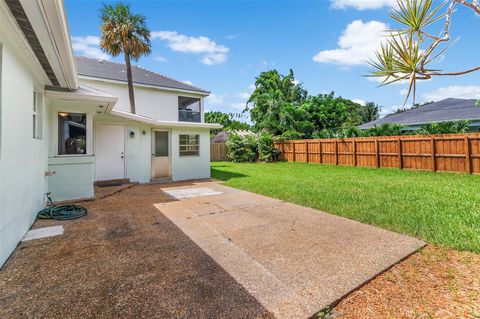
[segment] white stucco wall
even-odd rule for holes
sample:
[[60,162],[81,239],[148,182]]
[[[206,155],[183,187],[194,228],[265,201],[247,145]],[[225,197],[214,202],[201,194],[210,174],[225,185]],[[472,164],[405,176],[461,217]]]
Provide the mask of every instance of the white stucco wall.
[[[94,145],[94,123],[93,119],[99,106],[99,103],[91,102],[78,102],[59,100],[46,100],[49,107],[48,115],[49,119],[48,136],[48,170],[55,173],[48,177],[48,190],[51,194],[53,200],[58,201],[89,198],[94,196],[94,170],[95,166]],[[58,112],[65,112],[86,113],[87,119],[87,154],[76,156],[69,155],[65,156],[58,156]]]
[[[172,148],[171,152],[172,156],[172,180],[176,181],[183,180],[209,178],[210,176],[210,140],[209,129],[198,129],[176,128],[172,130],[171,139]],[[199,156],[193,156],[181,157],[179,154],[179,134],[200,134],[200,152]]]
[[[136,114],[149,117],[157,120],[166,121],[178,121],[178,96],[186,96],[197,97],[201,99],[202,122],[203,120],[203,99],[200,95],[185,93],[178,93],[152,88],[148,88],[135,86],[134,89],[136,112]],[[91,86],[108,93],[118,98],[115,109],[123,111],[130,112],[130,108],[127,84],[113,83],[98,80],[93,80],[81,79],[81,83]]]
[[0,31],[0,42],[3,47],[2,52],[0,82],[1,97],[0,108],[1,115],[0,132],[0,253],[0,266],[4,263],[35,219],[38,211],[44,207],[44,195],[47,191],[47,179],[44,174],[47,169],[47,133],[48,119],[45,105],[41,114],[43,121],[43,139],[33,139],[32,115],[33,107],[33,93],[35,88],[41,93],[44,84],[35,83],[34,76],[26,65],[23,53]]

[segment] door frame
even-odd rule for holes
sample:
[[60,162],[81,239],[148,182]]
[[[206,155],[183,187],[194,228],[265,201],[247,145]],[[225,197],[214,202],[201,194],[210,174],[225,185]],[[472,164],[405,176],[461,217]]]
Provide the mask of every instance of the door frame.
[[[150,179],[153,180],[168,180],[172,178],[172,148],[171,150],[172,144],[172,133],[171,129],[166,129],[152,128],[151,130],[151,134],[150,163]],[[155,132],[167,132],[168,134],[168,176],[164,177],[154,177],[153,161],[155,156],[154,157],[155,151]]]
[[[123,127],[123,157],[123,177],[121,177],[121,179],[125,179],[127,175],[127,169],[126,142],[126,124],[120,123],[101,122],[97,122],[95,126],[95,133],[96,135],[94,139],[94,155],[96,158],[98,142],[99,134],[99,126],[102,125],[112,125],[119,126]],[[95,159],[95,169],[94,180],[97,181],[97,162]]]

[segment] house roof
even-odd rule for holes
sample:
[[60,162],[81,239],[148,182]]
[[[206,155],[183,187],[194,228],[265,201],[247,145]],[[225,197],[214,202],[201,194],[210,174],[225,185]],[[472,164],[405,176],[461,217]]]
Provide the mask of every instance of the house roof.
[[[89,58],[81,56],[77,56],[76,58],[77,71],[80,76],[84,76],[127,82],[127,76],[124,64],[111,62],[103,60]],[[209,94],[210,92],[185,83],[145,69],[138,66],[132,66],[133,83],[148,85],[171,89],[188,91],[205,94]]]
[[471,99],[466,99],[448,98],[443,100],[412,109],[399,113],[388,115],[380,119],[360,125],[359,129],[366,129],[386,123],[409,125],[418,125],[435,122],[453,121],[460,120],[480,120],[480,107],[475,105],[475,100]]

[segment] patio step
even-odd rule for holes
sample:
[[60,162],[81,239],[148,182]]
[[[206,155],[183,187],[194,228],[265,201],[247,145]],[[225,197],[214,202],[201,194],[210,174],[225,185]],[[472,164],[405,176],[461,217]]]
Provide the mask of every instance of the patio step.
[[93,186],[101,187],[105,187],[120,186],[124,184],[130,184],[130,179],[114,179],[110,180],[95,181]]

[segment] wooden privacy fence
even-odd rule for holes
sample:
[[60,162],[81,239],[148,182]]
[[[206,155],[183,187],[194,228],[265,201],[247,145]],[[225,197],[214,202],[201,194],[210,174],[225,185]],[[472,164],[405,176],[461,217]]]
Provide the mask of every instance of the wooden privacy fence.
[[227,159],[227,147],[225,142],[216,142],[210,144],[210,160],[213,161],[226,161]]
[[480,174],[480,133],[469,133],[467,134],[454,134],[419,136],[393,136],[335,139],[325,139],[293,140],[275,143],[275,147],[281,152],[280,159],[295,162],[315,163],[353,166],[394,168],[454,172]]

